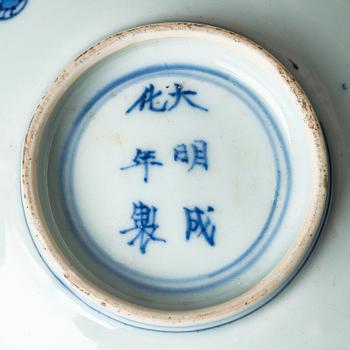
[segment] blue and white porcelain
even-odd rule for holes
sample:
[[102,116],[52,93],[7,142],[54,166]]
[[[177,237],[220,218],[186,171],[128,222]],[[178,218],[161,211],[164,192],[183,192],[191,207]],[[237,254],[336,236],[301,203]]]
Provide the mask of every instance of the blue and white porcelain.
[[24,9],[27,4],[27,0],[1,0],[0,3],[0,21],[3,20],[7,20],[11,19],[17,15]]
[[280,63],[259,46],[239,35],[210,26],[188,23],[167,23],[144,26],[114,35],[98,43],[79,56],[53,82],[37,107],[25,138],[22,169],[22,188],[24,211],[33,240],[48,268],[67,289],[93,309],[113,320],[156,330],[186,331],[213,327],[242,317],[263,305],[281,290],[301,266],[317,238],[325,215],[329,188],[327,152],[321,129],[310,103],[295,80]]
[[350,7],[345,1],[315,2],[236,0],[88,1],[0,0],[0,273],[0,349],[128,349],[289,349],[348,349],[350,277],[346,267],[350,251],[349,140],[349,92],[350,80],[348,39]]

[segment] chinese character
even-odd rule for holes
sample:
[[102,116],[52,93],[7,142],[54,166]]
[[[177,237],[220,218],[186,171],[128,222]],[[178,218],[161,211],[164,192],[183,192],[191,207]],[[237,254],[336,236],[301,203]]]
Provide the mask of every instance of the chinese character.
[[[208,170],[207,147],[207,143],[203,140],[195,140],[191,145],[193,158],[191,163],[192,163],[188,171],[190,171],[196,166],[202,166],[206,171]],[[188,152],[187,146],[184,144],[179,144],[174,149],[174,161],[179,161],[185,163],[190,163],[190,158]]]
[[118,231],[122,234],[126,234],[133,231],[137,231],[136,235],[133,239],[128,242],[129,246],[133,246],[138,239],[140,243],[139,248],[141,253],[145,255],[147,246],[150,241],[157,241],[165,243],[166,240],[155,236],[155,232],[158,228],[160,226],[156,224],[156,217],[157,209],[153,206],[149,207],[140,201],[137,203],[133,203],[133,212],[131,218],[134,222],[134,227],[127,229]]
[[[210,246],[214,246],[215,244],[214,240],[216,231],[216,227],[211,221],[208,215],[204,211],[197,207],[192,208],[194,209],[184,208],[186,219],[186,223],[187,227],[186,232],[186,240],[190,239],[192,233],[197,233],[197,237],[203,236],[207,242]],[[207,213],[213,212],[214,208],[208,205]]]
[[208,109],[197,104],[192,101],[188,96],[191,95],[193,96],[198,94],[197,93],[196,91],[188,90],[183,90],[183,86],[181,84],[175,83],[174,84],[175,88],[175,92],[170,93],[167,95],[173,96],[175,100],[172,106],[170,106],[167,110],[169,111],[173,109],[178,105],[182,98],[191,106],[193,107],[207,112],[209,110]]
[[197,95],[197,92],[192,90],[183,90],[183,85],[174,82],[175,91],[167,94],[174,100],[172,105],[168,108],[168,100],[162,101],[158,98],[164,93],[160,90],[156,91],[155,86],[152,84],[145,88],[143,92],[140,96],[129,108],[126,112],[127,115],[133,110],[138,107],[139,111],[143,111],[145,108],[151,111],[156,112],[161,112],[170,111],[176,108],[179,104],[181,100],[185,100],[191,107],[199,109],[206,112],[208,111],[208,109],[195,103],[190,97]]
[[142,166],[144,166],[144,182],[148,183],[149,167],[150,166],[163,166],[163,163],[156,161],[155,151],[150,150],[146,150],[144,151],[140,149],[136,149],[136,154],[132,160],[133,164],[120,168],[121,170],[125,170],[129,169],[133,167]]
[[149,84],[149,86],[145,88],[144,92],[141,95],[135,102],[126,112],[126,114],[130,113],[134,108],[139,107],[139,111],[143,111],[147,105],[148,109],[154,112],[162,112],[166,111],[167,104],[166,100],[160,107],[156,107],[153,103],[159,104],[159,101],[158,103],[153,100],[157,99],[157,98],[162,95],[162,91],[158,90],[160,91],[155,92],[155,88],[153,84]]
[[187,148],[188,147],[184,144],[179,144],[181,145],[177,145],[174,149],[174,159],[175,161],[179,161],[185,163],[189,163],[189,158]]

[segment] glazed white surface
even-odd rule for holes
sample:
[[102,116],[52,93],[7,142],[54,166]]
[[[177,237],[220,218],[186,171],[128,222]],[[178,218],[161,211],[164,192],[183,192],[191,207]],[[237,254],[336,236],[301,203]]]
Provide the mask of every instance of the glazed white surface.
[[[350,251],[349,218],[350,195],[347,184],[349,156],[349,144],[350,120],[347,116],[349,109],[349,92],[340,86],[350,80],[349,51],[346,38],[348,27],[346,15],[350,15],[350,4],[341,9],[340,3],[326,4],[315,9],[311,2],[294,8],[293,2],[287,3],[221,1],[221,7],[215,1],[179,1],[175,4],[169,1],[130,1],[126,4],[107,1],[97,3],[80,1],[49,4],[43,1],[30,1],[28,7],[16,18],[0,25],[1,56],[0,85],[1,98],[0,123],[3,134],[1,141],[1,183],[0,270],[2,285],[0,292],[1,326],[0,347],[4,349],[45,348],[57,349],[76,346],[86,349],[108,349],[122,343],[124,348],[201,348],[229,349],[234,344],[244,349],[290,348],[325,349],[346,347],[350,319],[350,304],[347,298],[350,291],[350,278],[345,268]],[[166,334],[143,331],[120,325],[110,325],[86,311],[60,289],[43,267],[30,241],[22,212],[19,191],[19,174],[21,147],[24,133],[33,110],[44,90],[62,68],[87,46],[111,33],[141,24],[168,20],[187,20],[212,24],[236,31],[253,39],[268,49],[288,67],[300,82],[311,100],[324,127],[332,155],[335,180],[334,203],[328,223],[315,252],[304,269],[284,292],[262,309],[236,323],[197,334]],[[300,69],[294,70],[289,59],[297,63]],[[315,20],[310,31],[310,13]],[[344,15],[344,22],[338,19]]]

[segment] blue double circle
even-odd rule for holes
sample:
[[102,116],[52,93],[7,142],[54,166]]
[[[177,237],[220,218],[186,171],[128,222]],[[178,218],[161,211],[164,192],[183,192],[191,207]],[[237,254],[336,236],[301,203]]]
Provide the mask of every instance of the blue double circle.
[[[69,223],[71,231],[75,233],[80,245],[93,256],[98,259],[105,269],[114,275],[138,287],[163,292],[181,292],[186,293],[216,287],[246,272],[264,253],[279,231],[288,206],[292,183],[292,174],[288,150],[283,135],[269,110],[260,98],[245,85],[237,79],[223,72],[202,66],[183,64],[168,64],[164,65],[156,65],[140,69],[114,80],[103,88],[88,101],[78,114],[74,120],[73,126],[68,133],[63,149],[60,162],[60,189],[62,193],[63,201],[62,206]],[[97,108],[113,93],[142,80],[162,76],[188,77],[214,84],[238,97],[253,113],[259,122],[267,137],[272,150],[275,166],[275,186],[273,200],[265,222],[256,238],[242,254],[229,263],[214,271],[187,278],[167,278],[148,275],[135,270],[106,256],[89,237],[88,230],[80,218],[74,195],[73,177],[74,159],[81,136],[89,122],[91,118],[91,112]]]

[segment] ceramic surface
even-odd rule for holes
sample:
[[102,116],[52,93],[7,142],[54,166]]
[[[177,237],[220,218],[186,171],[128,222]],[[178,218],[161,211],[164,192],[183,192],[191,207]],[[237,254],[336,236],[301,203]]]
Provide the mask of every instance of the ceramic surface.
[[[110,1],[100,2],[63,2],[52,4],[42,1],[29,1],[23,11],[10,20],[1,22],[1,123],[4,131],[1,143],[1,189],[3,195],[1,203],[2,221],[0,267],[3,284],[1,291],[2,324],[1,347],[6,349],[41,348],[83,347],[87,349],[109,349],[120,343],[127,348],[138,346],[145,348],[179,348],[214,347],[225,350],[235,345],[243,349],[264,348],[347,349],[350,310],[347,296],[349,292],[349,277],[344,267],[349,253],[348,226],[349,194],[347,182],[349,153],[348,134],[350,127],[348,117],[349,54],[347,42],[349,6],[343,2],[323,2],[316,5],[310,0],[296,6],[295,2],[270,2],[230,1],[212,2],[147,2],[130,1],[126,3]],[[291,70],[308,94],[325,131],[331,154],[334,178],[333,199],[329,219],[313,257],[289,287],[272,302],[251,316],[229,325],[198,334],[163,334],[137,330],[121,325],[111,325],[85,311],[61,291],[43,268],[28,236],[20,206],[18,176],[20,165],[21,142],[33,110],[44,90],[63,67],[88,46],[114,32],[145,23],[179,19],[208,23],[227,28],[246,35],[268,49]],[[21,318],[13,311],[14,307],[21,312]],[[57,338],[58,332],[66,336]],[[51,29],[43,31],[43,25]]]
[[307,98],[286,70],[264,50],[241,36],[215,27],[188,23],[168,23],[144,26],[112,36],[87,50],[57,77],[37,107],[25,138],[22,171],[23,204],[32,237],[44,260],[55,275],[69,290],[96,310],[112,319],[151,329],[181,331],[207,328],[239,318],[264,304],[284,286],[304,261],[319,233],[325,213],[329,183],[327,152],[319,124]]

